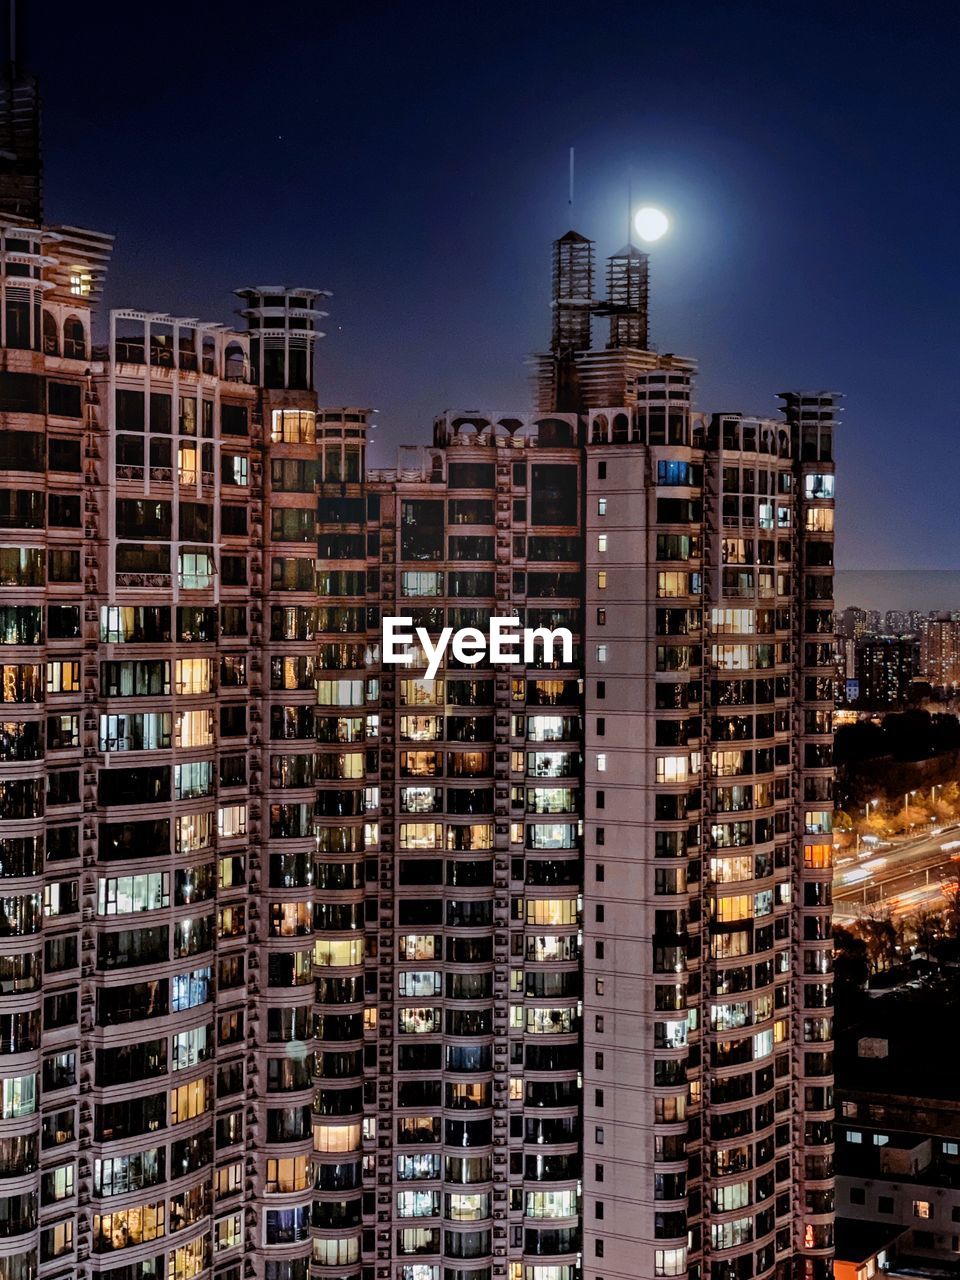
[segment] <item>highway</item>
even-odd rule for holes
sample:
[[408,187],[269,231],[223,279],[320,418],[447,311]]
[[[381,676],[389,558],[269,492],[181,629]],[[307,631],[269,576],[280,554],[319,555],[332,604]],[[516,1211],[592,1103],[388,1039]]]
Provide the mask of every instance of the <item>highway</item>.
[[940,910],[945,904],[942,889],[943,883],[956,884],[959,863],[950,856],[960,855],[960,823],[939,827],[936,834],[926,833],[919,838],[893,843],[888,847],[868,851],[862,846],[858,856],[848,856],[836,864],[834,878],[834,918],[839,923],[847,923],[860,916],[887,914],[897,917],[913,915],[922,909]]

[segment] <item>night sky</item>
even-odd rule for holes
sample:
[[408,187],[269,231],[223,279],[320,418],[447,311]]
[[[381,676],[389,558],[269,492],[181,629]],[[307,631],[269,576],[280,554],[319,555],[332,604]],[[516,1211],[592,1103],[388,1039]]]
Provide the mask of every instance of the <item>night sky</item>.
[[[118,237],[105,302],[230,321],[238,285],[283,282],[333,290],[318,366],[321,401],[370,405],[381,410],[374,464],[391,465],[398,441],[427,443],[434,413],[446,407],[528,408],[526,355],[549,340],[549,245],[572,224],[596,241],[599,260],[626,240],[627,197],[667,209],[675,227],[653,253],[652,337],[658,346],[700,359],[698,409],[773,412],[775,391],[788,387],[841,390],[848,396],[839,454],[840,560],[845,567],[960,567],[958,293],[958,9],[945,3],[565,3],[333,3],[41,4],[34,0],[29,53],[45,94],[46,218],[111,231]],[[568,208],[567,156],[576,146],[576,201]]]

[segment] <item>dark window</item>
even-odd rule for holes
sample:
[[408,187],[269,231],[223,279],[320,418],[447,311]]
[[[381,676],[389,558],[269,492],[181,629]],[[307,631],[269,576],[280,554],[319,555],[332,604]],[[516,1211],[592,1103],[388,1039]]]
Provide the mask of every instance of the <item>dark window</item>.
[[116,426],[118,430],[142,432],[144,429],[145,397],[142,391],[123,389],[118,389],[116,393]]
[[76,418],[82,417],[82,389],[80,385],[75,383],[60,383],[51,381],[48,385],[48,411],[50,415],[63,417]]
[[401,556],[403,560],[432,561],[444,559],[444,512],[442,500],[408,500],[401,503]]
[[98,783],[99,803],[103,805],[129,805],[148,804],[171,799],[171,771],[169,766],[142,768],[100,769]]
[[117,536],[121,538],[140,538],[169,540],[171,533],[171,503],[147,499],[117,499],[116,508]]
[[247,584],[247,560],[245,556],[239,555],[235,556],[224,554],[221,558],[221,581],[224,586],[241,586]]
[[169,394],[150,392],[150,430],[152,434],[170,434],[172,430],[172,400]]
[[80,582],[80,550],[57,550],[51,549],[48,554],[48,581],[53,582]]
[[495,487],[495,466],[491,463],[481,463],[477,462],[465,463],[449,463],[448,472],[448,488],[452,489],[463,488],[482,488],[491,489]]
[[0,372],[0,412],[7,413],[21,412],[42,414],[44,410],[44,381],[42,377],[32,374]]
[[531,521],[532,525],[576,525],[578,521],[577,486],[577,468],[571,465],[557,464],[534,464],[532,470]]
[[[39,472],[44,470],[44,436],[37,432],[1,431],[0,436],[0,471],[26,471]],[[79,443],[77,442],[77,458],[78,464],[75,469],[79,471]]]
[[181,502],[179,510],[179,535],[181,539],[208,542],[212,540],[212,507],[206,504],[186,502]]
[[220,732],[222,737],[231,737],[246,735],[246,707],[242,704],[231,704],[220,708]]
[[224,535],[245,536],[248,528],[247,515],[247,507],[235,504],[222,504],[221,509],[221,530]]
[[79,638],[81,634],[79,606],[67,605],[49,605],[48,610],[48,636],[52,639],[68,639]]
[[247,406],[223,402],[221,406],[221,430],[223,434],[238,436],[246,436],[248,432],[248,419]]
[[43,494],[40,490],[19,489],[0,489],[0,528],[42,529],[44,525],[44,509]]
[[142,466],[144,462],[144,442],[141,437],[126,435],[117,435],[116,440],[116,463],[120,466]]
[[62,527],[79,528],[81,523],[80,496],[50,493],[49,498],[49,524],[53,527]]

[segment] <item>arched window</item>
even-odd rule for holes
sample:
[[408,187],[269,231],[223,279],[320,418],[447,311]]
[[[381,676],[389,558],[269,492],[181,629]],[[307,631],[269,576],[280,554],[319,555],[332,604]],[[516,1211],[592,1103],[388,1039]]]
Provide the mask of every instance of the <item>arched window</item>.
[[56,318],[51,312],[44,310],[42,318],[43,346],[43,354],[57,357],[60,353],[59,332]]
[[86,359],[86,345],[85,330],[82,322],[76,317],[70,317],[64,322],[63,331],[63,353],[65,357],[76,359]]
[[239,343],[229,343],[224,353],[224,376],[228,381],[241,382],[246,381],[246,374],[247,364],[244,352]]

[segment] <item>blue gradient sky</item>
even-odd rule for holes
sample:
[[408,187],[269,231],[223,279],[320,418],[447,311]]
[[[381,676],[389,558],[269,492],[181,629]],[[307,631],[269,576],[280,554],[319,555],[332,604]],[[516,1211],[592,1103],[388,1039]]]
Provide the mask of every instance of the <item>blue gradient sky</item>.
[[[85,8],[78,47],[76,7],[54,2],[41,7],[48,36],[31,42],[46,101],[47,217],[114,231],[118,239],[106,301],[229,320],[235,285],[283,281],[334,290],[320,361],[321,394],[329,403],[367,403],[382,410],[378,462],[387,464],[399,439],[427,441],[434,412],[447,406],[527,407],[526,352],[543,347],[548,332],[549,242],[572,222],[596,240],[600,258],[625,240],[628,180],[636,201],[660,203],[676,224],[654,255],[652,335],[659,347],[699,357],[699,408],[770,412],[776,390],[797,386],[843,390],[848,404],[840,449],[840,559],[848,567],[960,566],[956,209],[958,201],[956,64],[960,18],[951,5],[728,3],[414,3],[166,5],[144,27],[142,11],[111,2]],[[567,209],[567,148],[577,148],[577,201]]]

